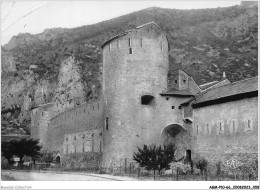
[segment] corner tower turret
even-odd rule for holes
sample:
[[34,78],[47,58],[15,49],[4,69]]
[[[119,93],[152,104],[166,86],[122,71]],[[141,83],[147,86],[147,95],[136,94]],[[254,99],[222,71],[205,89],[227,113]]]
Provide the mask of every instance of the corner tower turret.
[[167,88],[167,76],[169,64],[168,59],[168,54],[169,48],[166,36],[160,27],[153,22],[151,22],[126,32],[111,39],[103,44],[103,95],[106,107],[105,112],[104,143],[103,163],[108,164],[117,162],[121,159],[127,158],[131,159],[138,146],[142,146],[143,144],[152,142],[153,136],[149,135],[149,131],[153,131],[156,126],[153,120],[159,111],[157,107],[161,98],[159,94]]
[[175,70],[169,71],[168,76],[168,91],[171,91],[171,89],[180,90],[185,90],[190,91],[193,95],[197,94],[201,92],[201,90],[199,87],[190,75],[182,69],[181,70],[180,68]]

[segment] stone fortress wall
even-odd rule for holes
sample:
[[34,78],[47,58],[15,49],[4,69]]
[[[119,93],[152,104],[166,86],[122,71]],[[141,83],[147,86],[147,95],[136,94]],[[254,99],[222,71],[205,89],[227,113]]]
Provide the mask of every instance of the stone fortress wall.
[[90,103],[80,105],[72,109],[66,111],[56,116],[52,114],[56,113],[54,110],[55,103],[51,103],[42,105],[36,108],[31,111],[31,138],[40,139],[41,145],[46,149],[57,152],[63,165],[64,166],[70,168],[97,168],[102,160],[103,142],[103,129],[104,123],[103,110],[104,112],[103,104],[103,100],[99,99]]
[[66,111],[52,119],[49,127],[48,134],[48,140],[47,147],[52,150],[55,150],[59,152],[61,156],[61,160],[64,167],[73,168],[80,168],[84,169],[89,168],[95,169],[99,167],[100,163],[102,162],[103,142],[104,110],[103,103],[102,99],[93,102],[81,105],[67,111]]
[[102,141],[104,121],[103,116],[103,105],[102,100],[98,100],[91,103],[81,105],[67,111],[51,119],[48,132],[47,147],[53,150],[59,151],[62,155],[65,154],[86,152],[90,152],[92,151],[97,152],[101,152],[103,147],[103,143]]
[[253,159],[257,158],[258,150],[258,98],[255,97],[229,102],[193,109],[194,121],[193,127],[194,143],[195,152],[205,157],[213,163],[217,163],[219,161],[225,161],[233,157],[235,157],[243,163],[249,162]]

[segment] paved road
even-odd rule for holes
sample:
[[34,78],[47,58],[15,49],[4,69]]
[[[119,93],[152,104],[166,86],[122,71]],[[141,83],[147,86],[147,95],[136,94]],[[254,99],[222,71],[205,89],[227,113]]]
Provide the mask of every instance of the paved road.
[[63,173],[43,172],[39,172],[35,171],[35,172],[14,171],[13,171],[6,170],[1,172],[2,180],[6,180],[7,181],[11,180],[20,181],[117,181],[128,180],[132,180],[134,179],[123,177],[118,177],[110,175],[95,174],[91,174],[81,173],[83,174],[75,173]]

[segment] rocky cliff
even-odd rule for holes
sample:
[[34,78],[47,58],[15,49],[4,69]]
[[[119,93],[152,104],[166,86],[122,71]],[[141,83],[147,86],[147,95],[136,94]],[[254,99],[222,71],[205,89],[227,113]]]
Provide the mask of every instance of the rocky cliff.
[[28,133],[30,120],[29,114],[30,109],[49,102],[55,102],[55,114],[78,105],[98,98],[101,94],[102,64],[102,51],[100,47],[105,41],[123,31],[154,20],[166,33],[171,47],[169,54],[170,58],[170,69],[181,67],[187,70],[198,84],[218,80],[222,77],[223,70],[232,82],[257,75],[258,47],[258,9],[257,4],[243,3],[241,5],[225,8],[190,10],[182,10],[155,8],[149,8],[113,19],[92,25],[69,29],[60,28],[48,29],[39,34],[33,35],[28,33],[15,36],[5,45],[1,47],[2,53],[2,79],[1,83],[2,123],[2,134],[17,133],[21,134]]

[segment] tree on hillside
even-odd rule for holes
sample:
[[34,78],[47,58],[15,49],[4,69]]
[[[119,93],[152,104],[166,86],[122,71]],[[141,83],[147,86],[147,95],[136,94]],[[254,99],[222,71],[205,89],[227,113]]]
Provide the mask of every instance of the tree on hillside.
[[20,163],[21,165],[23,161],[22,161],[24,156],[28,156],[32,157],[32,159],[34,162],[38,154],[39,155],[41,148],[40,144],[39,146],[39,141],[38,139],[34,139],[30,138],[32,139],[26,139],[14,140],[10,140],[12,141],[2,143],[2,152],[6,159],[7,158],[10,164],[10,159],[14,156],[18,156],[20,159]]
[[24,147],[25,155],[32,157],[32,159],[34,162],[35,164],[35,161],[38,155],[39,155],[42,148],[43,147],[39,145],[39,139],[34,139],[30,138],[32,139],[26,139],[24,142]]
[[176,161],[174,155],[176,148],[174,144],[166,145],[164,144],[162,148],[162,146],[150,145],[151,146],[144,145],[142,149],[138,147],[138,152],[134,153],[133,158],[136,162],[140,164],[141,167],[143,167],[148,170],[153,170],[154,172],[154,180],[155,178],[155,171],[158,170],[159,174],[162,169],[168,169],[170,168],[170,164],[172,161]]
[[1,144],[1,152],[4,157],[8,160],[8,163],[9,165],[12,164],[11,158],[12,158],[14,154],[13,152],[13,148],[12,150],[10,142],[6,141],[3,141]]

